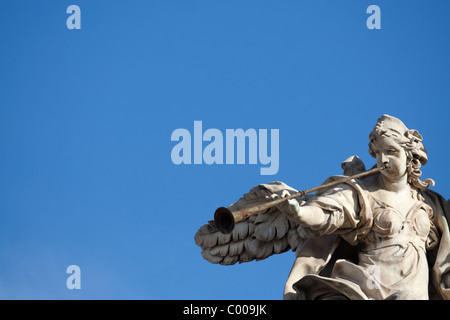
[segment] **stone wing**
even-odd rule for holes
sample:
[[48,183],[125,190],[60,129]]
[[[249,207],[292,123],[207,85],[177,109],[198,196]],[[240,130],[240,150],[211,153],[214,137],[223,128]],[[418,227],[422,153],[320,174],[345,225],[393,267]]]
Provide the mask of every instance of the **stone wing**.
[[[197,245],[201,247],[203,258],[212,263],[226,265],[232,265],[238,262],[240,263],[265,259],[271,255],[285,252],[289,250],[295,251],[308,238],[301,226],[291,221],[274,206],[265,211],[254,215],[242,221],[236,223],[234,230],[229,234],[223,234],[218,230],[213,221],[210,221],[199,229],[195,235],[195,241]],[[273,183],[259,185],[253,188],[240,199],[228,207],[229,210],[234,211],[242,209],[272,200],[275,196],[280,196],[284,189],[293,194],[297,191],[281,182],[271,182]]]

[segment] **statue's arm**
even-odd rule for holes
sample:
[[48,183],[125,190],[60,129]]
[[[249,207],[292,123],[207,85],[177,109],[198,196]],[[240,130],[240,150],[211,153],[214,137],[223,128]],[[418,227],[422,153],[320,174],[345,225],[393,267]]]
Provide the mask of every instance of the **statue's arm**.
[[303,226],[308,227],[316,227],[324,224],[329,218],[329,213],[327,213],[319,207],[304,205],[302,207],[296,199],[291,199],[279,205],[280,210],[285,214],[293,221]]
[[360,220],[359,213],[360,209],[357,195],[353,188],[345,185],[340,185],[335,188],[331,189],[325,193],[315,197],[310,198],[308,201],[299,203],[296,199],[290,199],[278,205],[279,209],[293,221],[305,227],[307,231],[311,231],[312,235],[319,236],[336,232],[347,232],[356,228]]

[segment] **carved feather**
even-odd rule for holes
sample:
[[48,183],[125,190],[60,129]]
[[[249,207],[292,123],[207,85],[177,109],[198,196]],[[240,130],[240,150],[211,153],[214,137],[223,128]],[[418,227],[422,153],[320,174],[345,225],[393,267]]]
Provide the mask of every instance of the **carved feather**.
[[[245,220],[236,223],[235,227],[232,233],[225,235],[218,230],[213,221],[210,221],[199,229],[195,235],[195,242],[203,250],[201,254],[203,258],[212,263],[218,263],[223,265],[227,265],[265,259],[274,254],[279,254],[290,250],[294,250],[306,240],[306,235],[299,226],[291,221],[274,206],[266,211],[252,216]],[[239,210],[251,206],[272,200],[275,197],[280,196],[284,189],[292,193],[297,191],[280,182],[274,182],[269,184],[259,185],[253,188],[240,199],[228,207],[232,211]]]
[[289,220],[278,210],[271,210],[263,214],[259,214],[255,221],[255,237],[261,240],[267,241],[271,241],[276,238],[279,239],[283,238],[286,235],[290,228]]

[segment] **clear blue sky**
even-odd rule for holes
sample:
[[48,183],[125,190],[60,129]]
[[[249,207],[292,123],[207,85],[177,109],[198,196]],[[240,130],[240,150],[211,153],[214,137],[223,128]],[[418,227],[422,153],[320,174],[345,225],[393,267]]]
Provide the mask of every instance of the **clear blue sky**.
[[[436,180],[435,190],[450,199],[449,149],[450,53],[450,1],[405,1],[357,0],[335,1],[201,0],[155,1],[44,0],[40,1],[0,1],[0,299],[280,299],[294,256],[291,251],[262,261],[226,267],[212,264],[202,259],[193,237],[198,228],[212,218],[215,208],[232,203],[256,184],[280,180],[300,190],[316,186],[328,176],[341,173],[340,162],[352,155],[359,155],[369,167],[375,163],[368,153],[368,135],[381,114],[395,115],[423,135],[430,159],[422,175]],[[202,120],[204,129],[280,129],[280,170],[273,176],[260,176],[260,164],[228,165],[176,165],[171,162],[172,132],[179,127],[193,131],[194,120]],[[73,3],[81,8],[81,30],[68,30],[66,8]],[[373,3],[381,8],[381,30],[368,30],[366,8]],[[81,290],[68,290],[66,268],[74,263],[81,268]]]

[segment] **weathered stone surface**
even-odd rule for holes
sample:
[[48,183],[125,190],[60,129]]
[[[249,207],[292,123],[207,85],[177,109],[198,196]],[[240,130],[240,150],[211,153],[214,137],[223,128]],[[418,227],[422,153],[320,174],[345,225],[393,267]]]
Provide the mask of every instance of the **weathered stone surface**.
[[[435,183],[430,179],[421,180],[421,168],[428,160],[422,137],[417,130],[409,129],[398,119],[384,114],[377,122],[369,137],[369,152],[376,160],[376,165],[381,171],[364,178],[351,180],[306,196],[289,200],[237,223],[231,235],[222,235],[211,222],[199,229],[195,237],[196,243],[203,249],[202,256],[213,263],[231,264],[264,259],[272,255],[291,250],[296,251],[296,258],[285,287],[284,299],[450,299],[450,237],[448,223],[450,216],[450,203],[437,193],[427,188]],[[275,182],[254,187],[238,201],[229,207],[231,211],[241,209],[295,193],[294,189],[281,182]],[[341,163],[346,176],[366,171],[365,166],[358,157],[354,156]],[[324,184],[344,177],[332,176]]]

